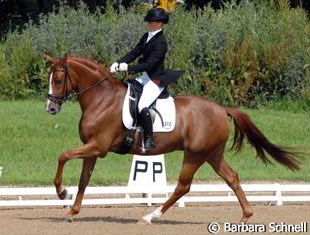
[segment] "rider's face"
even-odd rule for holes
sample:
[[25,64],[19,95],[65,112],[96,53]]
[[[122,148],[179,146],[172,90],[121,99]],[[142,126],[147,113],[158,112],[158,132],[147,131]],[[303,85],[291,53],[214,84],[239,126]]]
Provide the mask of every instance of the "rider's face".
[[153,21],[151,22],[147,22],[146,26],[148,31],[150,32],[158,30],[162,28],[162,23],[160,22]]

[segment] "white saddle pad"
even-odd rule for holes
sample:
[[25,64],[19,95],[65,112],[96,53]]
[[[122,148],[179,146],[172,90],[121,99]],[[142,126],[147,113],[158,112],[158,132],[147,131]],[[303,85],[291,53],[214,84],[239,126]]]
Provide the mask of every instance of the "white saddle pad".
[[[158,99],[156,102],[156,110],[160,113],[161,117],[159,116],[157,112],[155,112],[155,121],[154,120],[153,127],[153,131],[156,132],[168,132],[172,131],[175,127],[176,117],[176,110],[174,102],[174,100],[170,95],[168,98],[164,99]],[[129,109],[129,99],[133,99],[133,98],[129,96],[130,90],[130,85],[129,83],[127,92],[124,100],[122,114],[122,118],[124,126],[128,129],[132,129],[134,120],[131,116]],[[154,112],[152,109],[151,108],[151,112]]]

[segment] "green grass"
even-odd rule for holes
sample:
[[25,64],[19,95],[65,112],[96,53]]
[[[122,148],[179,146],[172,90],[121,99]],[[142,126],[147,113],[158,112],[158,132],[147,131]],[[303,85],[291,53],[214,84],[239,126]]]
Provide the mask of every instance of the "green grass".
[[[51,185],[55,174],[58,156],[64,151],[81,145],[78,135],[78,123],[80,115],[80,111],[78,103],[71,102],[64,104],[62,112],[54,117],[45,112],[45,101],[0,101],[0,166],[4,167],[0,181],[0,185]],[[277,111],[264,108],[259,110],[242,109],[249,114],[258,126],[272,142],[284,146],[301,147],[310,151],[310,114],[306,112]],[[242,182],[249,181],[308,181],[310,177],[310,161],[308,156],[302,159],[303,167],[300,172],[292,172],[276,164],[266,167],[262,162],[255,158],[255,153],[246,143],[246,147],[239,155],[227,150],[226,159],[238,173]],[[92,185],[111,185],[126,184],[128,179],[132,156],[125,156],[110,154],[105,158],[99,159],[90,183]],[[176,152],[165,155],[166,167],[168,180],[173,181],[177,179],[180,170],[182,159],[182,152]],[[81,169],[81,160],[73,160],[66,164],[64,176],[64,185],[77,185]],[[219,180],[219,178],[209,166],[205,165],[199,169],[194,181],[208,181]],[[230,142],[227,147],[231,146]]]

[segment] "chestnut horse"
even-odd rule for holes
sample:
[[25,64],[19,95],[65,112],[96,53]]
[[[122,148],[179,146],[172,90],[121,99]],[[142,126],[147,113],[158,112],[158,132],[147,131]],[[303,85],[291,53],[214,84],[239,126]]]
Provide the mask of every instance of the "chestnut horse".
[[[237,173],[231,168],[224,158],[224,149],[230,134],[230,124],[228,116],[232,118],[236,128],[232,149],[241,150],[244,139],[247,138],[248,142],[255,148],[258,157],[265,163],[270,163],[267,153],[276,161],[292,170],[299,170],[299,163],[292,152],[271,143],[255,125],[246,114],[236,109],[227,109],[215,103],[198,96],[175,96],[175,103],[177,112],[175,129],[171,132],[154,134],[156,149],[142,153],[140,137],[134,144],[130,154],[149,155],[160,154],[178,150],[184,151],[184,158],[176,189],[164,204],[151,213],[143,217],[140,221],[146,223],[151,223],[152,219],[158,218],[170,208],[173,204],[190,190],[193,177],[198,168],[206,162],[210,164],[217,174],[223,178],[237,196],[243,212],[241,221],[245,222],[253,215],[252,210],[240,185]],[[127,88],[126,84],[119,80],[114,78],[107,68],[90,59],[66,55],[62,58],[54,58],[45,54],[44,56],[51,66],[49,74],[49,98],[47,102],[46,111],[51,114],[57,114],[61,109],[62,103],[73,97],[77,97],[82,113],[79,125],[79,133],[83,146],[66,151],[59,157],[57,170],[54,182],[59,199],[64,199],[67,193],[66,189],[62,185],[62,180],[64,165],[69,160],[79,158],[83,159],[83,166],[80,178],[77,196],[73,205],[67,215],[67,219],[72,221],[74,216],[79,213],[85,189],[88,184],[98,157],[105,157],[108,152],[118,152],[125,138],[129,131],[122,125],[122,107]]]

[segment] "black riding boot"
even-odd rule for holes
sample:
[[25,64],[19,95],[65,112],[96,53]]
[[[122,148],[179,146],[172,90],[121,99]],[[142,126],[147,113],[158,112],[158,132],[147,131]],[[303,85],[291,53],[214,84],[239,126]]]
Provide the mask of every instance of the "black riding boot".
[[144,132],[144,146],[145,150],[150,150],[155,149],[155,145],[153,139],[153,129],[151,116],[148,108],[144,108],[140,113],[139,118],[139,120]]

